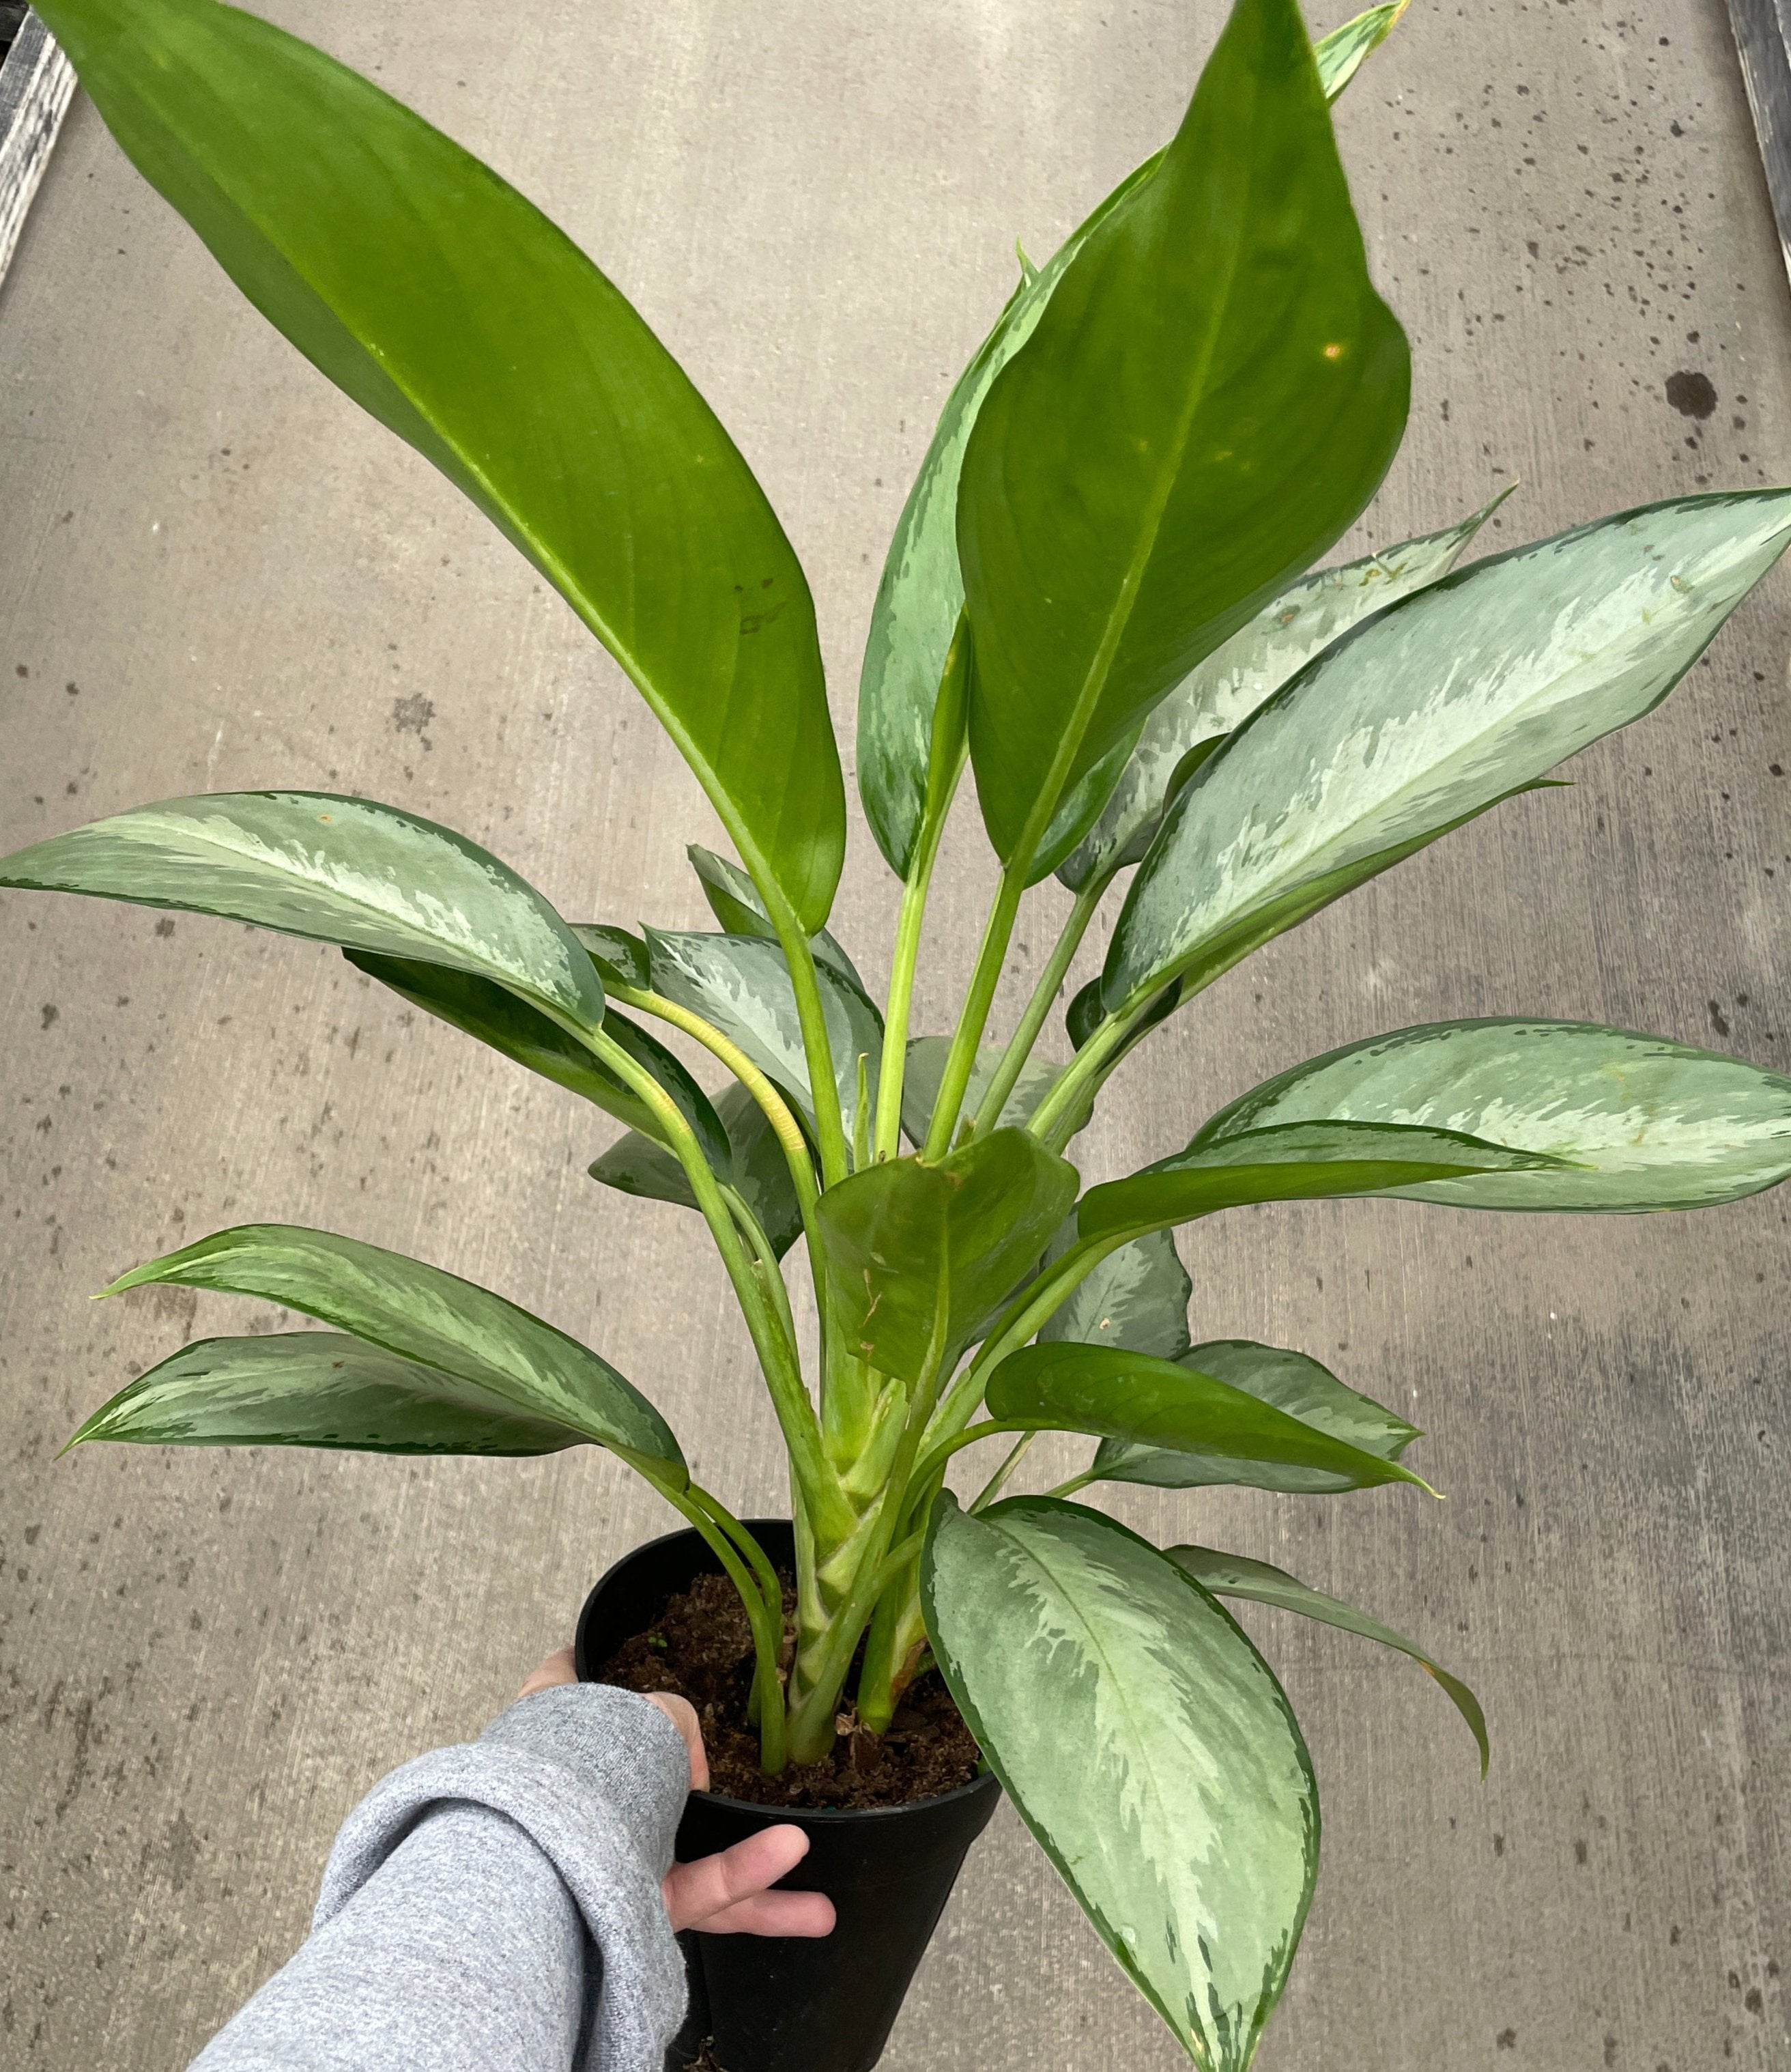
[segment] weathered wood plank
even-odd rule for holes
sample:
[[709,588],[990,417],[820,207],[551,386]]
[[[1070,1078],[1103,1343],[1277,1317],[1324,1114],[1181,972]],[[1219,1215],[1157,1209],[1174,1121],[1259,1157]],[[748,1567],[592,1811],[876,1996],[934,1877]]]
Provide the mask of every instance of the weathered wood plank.
[[3,281],[19,237],[27,210],[40,183],[76,84],[72,68],[37,14],[29,11],[0,68],[0,281]]
[[1788,273],[1791,273],[1791,14],[1785,0],[1728,0],[1728,7],[1764,162]]

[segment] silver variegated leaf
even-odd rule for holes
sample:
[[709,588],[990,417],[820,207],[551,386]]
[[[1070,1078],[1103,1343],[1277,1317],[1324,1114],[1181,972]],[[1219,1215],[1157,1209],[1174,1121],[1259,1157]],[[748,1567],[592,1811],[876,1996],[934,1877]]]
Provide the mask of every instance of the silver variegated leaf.
[[[1080,1281],[1069,1298],[1038,1332],[1040,1339],[1111,1345],[1167,1359],[1177,1359],[1188,1351],[1189,1339],[1187,1317],[1193,1286],[1177,1252],[1173,1231],[1152,1232],[1108,1254]],[[1073,1220],[1053,1251],[1058,1256],[1074,1235]]]
[[1311,660],[1362,619],[1445,576],[1508,491],[1460,524],[1345,565],[1307,576],[1286,590],[1195,669],[1152,713],[1097,823],[1057,870],[1064,884],[1078,891],[1142,857],[1162,818],[1177,773],[1204,742],[1216,745]]
[[970,1516],[945,1496],[936,1507],[923,1565],[923,1606],[936,1660],[964,1716],[1015,1805],[1116,1959],[1205,2072],[1244,2072],[1284,1984],[1308,1907],[1317,1868],[1320,1817],[1309,1758],[1284,1692],[1260,1655],[1215,1600],[1155,1548],[1099,1513],[1048,1498],[1021,1498]]
[[1791,543],[1791,491],[1769,490],[1674,500],[1611,518],[1477,563],[1391,606],[1336,643],[1253,713],[1206,763],[1171,807],[1121,910],[1101,981],[1107,1009],[1141,1002],[1177,973],[1202,984],[1261,940],[1263,916],[1286,927],[1341,893],[1653,708],[1695,661],[1736,606]]
[[1237,1597],[1292,1612],[1386,1645],[1419,1663],[1447,1694],[1473,1732],[1480,1755],[1483,1778],[1489,1762],[1489,1745],[1483,1709],[1471,1688],[1404,1636],[1338,1598],[1314,1589],[1272,1564],[1195,1545],[1181,1545],[1165,1549],[1166,1556],[1215,1596]]
[[[758,936],[647,930],[654,989],[706,1019],[735,1044],[778,1086],[791,1093],[811,1122],[814,1113],[810,1075],[792,981],[779,944]],[[845,1125],[849,1135],[856,1116],[861,1057],[867,1084],[874,1095],[881,1053],[882,1019],[867,994],[824,962],[816,968]]]
[[442,1269],[347,1236],[293,1226],[258,1223],[227,1230],[132,1269],[104,1292],[110,1295],[149,1285],[174,1285],[251,1297],[314,1317],[437,1375],[448,1392],[471,1391],[469,1400],[505,1406],[528,1418],[567,1428],[568,1433],[655,1462],[684,1480],[684,1463],[676,1441],[659,1412],[617,1371],[589,1349],[511,1302]]
[[546,900],[495,857],[454,832],[395,808],[351,797],[307,792],[243,792],[175,799],[111,816],[0,858],[0,885],[75,892],[154,906],[224,916],[291,935],[388,956],[432,962],[482,976],[585,1023],[601,1022],[604,1002],[598,974],[570,930]]
[[1791,1079],[1743,1060],[1641,1034],[1589,1024],[1531,1019],[1487,1019],[1419,1026],[1345,1046],[1271,1079],[1214,1116],[1184,1154],[1197,1158],[1225,1150],[1265,1129],[1336,1124],[1448,1130],[1558,1161],[1554,1166],[1454,1175],[1387,1188],[1385,1192],[1481,1209],[1629,1212],[1697,1207],[1735,1199],[1777,1184],[1791,1174]]
[[[717,1178],[733,1185],[763,1229],[777,1256],[781,1257],[803,1233],[802,1215],[784,1152],[756,1100],[745,1087],[736,1083],[724,1089],[714,1100],[714,1112],[729,1144],[729,1155],[724,1162],[713,1164]],[[592,1178],[619,1192],[696,1210],[699,1205],[683,1166],[673,1154],[651,1137],[635,1129],[619,1139],[588,1168]]]

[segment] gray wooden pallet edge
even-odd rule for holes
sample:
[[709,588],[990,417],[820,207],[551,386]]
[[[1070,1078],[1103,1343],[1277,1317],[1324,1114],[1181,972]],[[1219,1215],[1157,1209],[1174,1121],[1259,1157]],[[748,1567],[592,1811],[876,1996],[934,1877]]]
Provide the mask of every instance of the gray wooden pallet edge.
[[73,68],[35,13],[27,13],[0,69],[0,279],[2,282],[17,245],[28,207],[41,179],[76,84]]
[[1791,17],[1788,17],[1786,0],[1728,0],[1728,10],[1760,144],[1788,274],[1791,276]]

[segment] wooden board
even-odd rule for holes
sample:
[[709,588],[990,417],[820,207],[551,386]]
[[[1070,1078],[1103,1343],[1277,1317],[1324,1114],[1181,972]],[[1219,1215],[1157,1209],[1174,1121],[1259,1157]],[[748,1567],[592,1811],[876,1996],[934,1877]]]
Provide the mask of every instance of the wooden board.
[[0,281],[3,281],[17,245],[27,210],[41,179],[76,84],[72,68],[36,14],[28,13],[0,68]]

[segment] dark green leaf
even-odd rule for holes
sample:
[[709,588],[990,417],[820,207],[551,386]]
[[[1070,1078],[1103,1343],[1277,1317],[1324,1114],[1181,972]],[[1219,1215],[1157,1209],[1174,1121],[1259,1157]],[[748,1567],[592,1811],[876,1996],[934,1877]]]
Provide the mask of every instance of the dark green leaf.
[[[1187,1314],[1193,1287],[1179,1256],[1172,1232],[1162,1231],[1151,1233],[1108,1254],[1080,1281],[1066,1301],[1039,1330],[1040,1339],[1114,1346],[1167,1359],[1177,1359],[1187,1351],[1189,1341]],[[1074,1230],[1074,1220],[1059,1239],[1060,1247]]]
[[585,1436],[567,1425],[527,1416],[503,1400],[355,1338],[331,1333],[305,1332],[197,1341],[135,1380],[87,1420],[68,1442],[68,1448],[92,1441],[180,1445],[293,1445],[403,1453],[533,1456],[577,1445]]
[[[1033,269],[1021,254],[1022,281],[950,396],[893,535],[876,599],[861,680],[856,750],[857,779],[868,820],[881,851],[899,877],[906,878],[924,815],[935,706],[963,599],[956,536],[957,502],[964,450],[978,413],[995,377],[1029,338],[1062,276],[1091,232],[1152,173],[1163,154],[1158,152],[1111,191],[1042,269]],[[1334,98],[1401,12],[1405,0],[1392,0],[1321,39],[1313,51],[1326,97]],[[1066,801],[1034,867],[1040,876],[1057,865],[1052,850],[1071,847],[1082,837],[1074,821],[1099,812],[1116,771],[1103,765],[1084,779],[1075,801]]]
[[262,1223],[229,1229],[131,1270],[105,1292],[109,1295],[147,1285],[175,1285],[253,1297],[313,1316],[406,1361],[441,1382],[448,1399],[497,1404],[628,1454],[643,1457],[685,1475],[677,1441],[656,1410],[619,1373],[589,1349],[521,1308],[470,1282],[424,1263],[347,1237],[293,1226]]
[[1318,1861],[1319,1811],[1309,1759],[1286,1698],[1267,1664],[1218,1604],[1164,1556],[1115,1522],[1080,1507],[1041,1498],[1021,1498],[971,1517],[944,1495],[935,1507],[922,1571],[926,1625],[940,1670],[992,1769],[1111,1952],[1204,2072],[1243,2072],[1285,1982],[1309,1902]]
[[1490,1758],[1484,1710],[1471,1689],[1408,1639],[1341,1600],[1304,1585],[1284,1571],[1269,1564],[1193,1544],[1165,1549],[1165,1555],[1214,1595],[1239,1597],[1293,1612],[1390,1646],[1419,1663],[1445,1692],[1473,1732],[1480,1753],[1481,1775],[1485,1776]]
[[1447,1127],[1555,1161],[1540,1167],[1418,1180],[1391,1191],[1458,1206],[1486,1209],[1629,1212],[1697,1207],[1740,1198],[1791,1176],[1791,1079],[1740,1059],[1641,1034],[1595,1025],[1534,1019],[1487,1019],[1422,1026],[1368,1039],[1293,1067],[1230,1104],[1203,1127],[1189,1151],[1199,1156],[1268,1128],[1305,1126],[1318,1116],[1337,1117],[1352,1126]]
[[1397,448],[1407,413],[1410,360],[1400,327],[1373,290],[1317,72],[1295,0],[1238,0],[1178,132],[1153,172],[1091,232],[1061,278],[1027,344],[991,384],[964,453],[957,541],[976,655],[970,743],[985,824],[1000,857],[1038,838],[1062,799],[1187,672],[1341,535],[1371,496]]
[[598,976],[571,931],[544,898],[489,853],[450,831],[392,807],[330,794],[253,791],[171,800],[111,816],[0,858],[0,885],[67,891],[220,916],[372,953],[437,964],[484,976],[589,1025],[602,1022],[605,1001]]
[[870,1166],[824,1192],[818,1207],[829,1301],[847,1338],[874,1367],[912,1382],[925,1370],[938,1318],[944,1318],[940,1347],[950,1362],[1041,1257],[1076,1196],[1076,1171],[1022,1129],[998,1128],[930,1165],[913,1157]]
[[1349,628],[1400,598],[1442,578],[1510,491],[1506,491],[1460,524],[1345,565],[1304,577],[1280,594],[1191,672],[1152,712],[1097,823],[1058,871],[1064,883],[1077,891],[1144,857],[1165,811],[1204,759],[1260,705]]
[[1254,1128],[1209,1142],[1204,1131],[1183,1151],[1122,1180],[1091,1189],[1078,1206],[1078,1227],[1083,1237],[1168,1227],[1224,1209],[1255,1202],[1382,1194],[1473,1173],[1515,1173],[1559,1164],[1550,1155],[1513,1149],[1448,1129],[1351,1122],[1314,1122]]
[[[1178,1355],[1180,1363],[1260,1400],[1287,1416],[1366,1455],[1394,1463],[1418,1435],[1418,1429],[1373,1400],[1348,1388],[1319,1363],[1300,1353],[1242,1340],[1210,1342]],[[1241,1484],[1293,1494],[1333,1494],[1365,1486],[1356,1474],[1266,1458],[1245,1460],[1206,1449],[1180,1450],[1114,1439],[1104,1440],[1092,1465],[1099,1479],[1171,1487]]]
[[492,171],[369,82],[266,22],[209,0],[51,0],[44,14],[104,118],[138,168],[186,217],[248,298],[333,382],[446,474],[552,582],[630,675],[700,779],[740,853],[810,930],[825,919],[844,851],[844,799],[809,593],[799,565],[754,477],[705,402],[625,298],[552,224]]
[[1244,1464],[1268,1463],[1324,1471],[1359,1488],[1402,1481],[1422,1484],[1421,1478],[1395,1461],[1346,1441],[1244,1389],[1188,1365],[1107,1345],[1057,1343],[1025,1346],[1000,1363],[989,1380],[985,1402],[992,1418],[1038,1429],[1085,1433],[1178,1453],[1199,1453]]
[[[525,1001],[489,980],[444,967],[349,951],[347,961],[426,1012],[467,1033],[528,1069],[592,1102],[618,1119],[662,1141],[664,1136],[650,1108],[578,1041]],[[726,1137],[705,1094],[672,1053],[610,1007],[605,1016],[604,1031],[651,1073],[690,1122],[712,1166],[724,1169],[730,1157]]]
[[[718,1095],[713,1108],[731,1145],[729,1159],[714,1168],[718,1178],[734,1186],[764,1230],[779,1258],[803,1232],[802,1215],[783,1149],[756,1101],[745,1087],[734,1083]],[[694,1209],[699,1207],[683,1167],[670,1152],[638,1131],[631,1131],[590,1166],[590,1177],[623,1193]]]
[[1555,765],[1660,703],[1791,539],[1791,491],[1773,490],[1680,500],[1633,512],[1477,563],[1395,603],[1333,644],[1253,713],[1204,766],[1170,810],[1127,896],[1102,977],[1103,1003],[1115,1010],[1183,972],[1205,977],[1371,874],[1539,779]]

